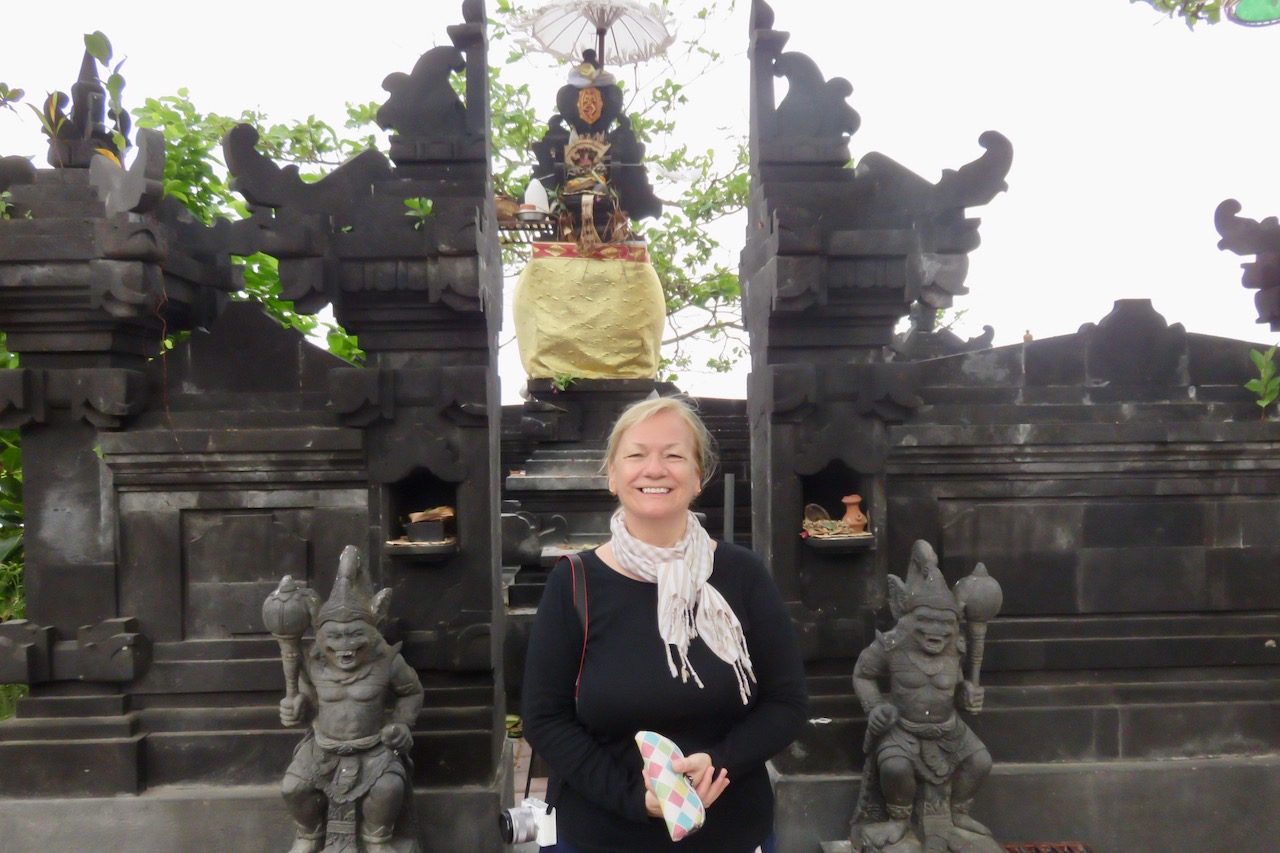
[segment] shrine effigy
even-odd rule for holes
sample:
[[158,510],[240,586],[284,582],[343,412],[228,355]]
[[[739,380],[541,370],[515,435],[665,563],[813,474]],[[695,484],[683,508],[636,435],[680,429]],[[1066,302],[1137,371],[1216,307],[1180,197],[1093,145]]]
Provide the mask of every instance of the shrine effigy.
[[[530,379],[652,379],[657,376],[666,307],[661,284],[650,262],[646,242],[635,233],[631,223],[661,214],[661,204],[649,185],[643,160],[645,151],[623,110],[623,95],[605,61],[638,61],[663,48],[670,40],[659,12],[648,24],[661,30],[642,52],[606,54],[607,37],[618,20],[605,3],[595,12],[588,3],[584,10],[564,11],[570,20],[582,19],[596,31],[588,34],[596,47],[581,49],[579,39],[543,43],[547,51],[571,63],[567,83],[556,93],[557,110],[541,139],[533,145],[536,164],[526,201],[517,215],[527,222],[543,222],[543,229],[532,241],[531,256],[520,276],[514,300],[515,324],[523,366]],[[562,13],[553,8],[532,14],[525,24],[537,39],[545,28],[555,33],[563,29],[539,17]]]
[[989,829],[970,815],[974,797],[993,764],[988,750],[956,712],[957,706],[974,715],[983,709],[983,693],[979,680],[987,624],[997,615],[1003,594],[981,563],[949,591],[932,546],[921,539],[913,545],[906,578],[888,574],[890,609],[896,623],[890,631],[880,634],[858,655],[853,674],[854,689],[868,717],[863,774],[850,838],[855,853],[930,851],[964,853],[1001,853]]
[[[421,849],[412,800],[412,728],[424,703],[420,678],[400,654],[401,644],[389,645],[378,630],[389,614],[391,589],[373,593],[358,549],[349,545],[341,554],[338,572],[327,602],[287,575],[263,604],[263,623],[281,645],[287,693],[280,703],[280,720],[286,726],[308,726],[308,731],[296,750],[284,777],[283,794],[296,828],[291,853],[319,853],[323,850],[348,850],[354,853],[418,853]],[[314,629],[314,640],[305,652],[300,644],[306,630]]]

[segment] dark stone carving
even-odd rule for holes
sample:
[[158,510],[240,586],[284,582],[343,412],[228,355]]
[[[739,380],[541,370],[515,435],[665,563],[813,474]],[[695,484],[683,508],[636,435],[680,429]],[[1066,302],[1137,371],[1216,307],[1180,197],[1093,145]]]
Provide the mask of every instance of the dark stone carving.
[[387,75],[381,87],[389,93],[389,98],[376,114],[377,123],[385,130],[393,130],[402,135],[431,139],[464,135],[467,129],[466,109],[450,85],[450,74],[466,70],[466,58],[458,48],[441,46],[432,49],[419,58],[410,74],[398,72]]
[[[841,167],[849,161],[848,137],[858,128],[859,117],[843,100],[853,91],[848,83],[838,78],[828,83],[809,58],[793,54],[779,66],[789,34],[774,30],[774,12],[764,0],[753,0],[749,21],[751,74],[750,108],[751,112],[751,150],[753,162],[827,163]],[[785,75],[797,91],[780,118],[775,100],[774,77]]]
[[151,640],[141,633],[137,619],[122,616],[79,628],[73,641],[57,641],[58,632],[53,627],[39,626],[25,619],[0,623],[0,683],[41,684],[56,681],[122,683],[135,681],[145,673],[151,661],[152,647]]
[[[55,388],[61,379],[67,379],[71,382],[67,399],[70,410],[98,429],[119,429],[125,420],[141,411],[146,401],[146,384],[144,376],[136,371],[108,369],[86,369],[63,374],[52,374]],[[58,396],[50,395],[55,402]]]
[[4,192],[14,185],[21,184],[29,184],[34,182],[36,173],[35,167],[28,158],[19,156],[0,157],[0,192]]
[[90,182],[104,199],[108,215],[128,212],[147,213],[154,209],[164,195],[163,184],[165,158],[163,133],[153,129],[141,129],[137,135],[137,153],[134,161],[127,171],[105,157],[95,157],[90,164]]
[[502,565],[507,566],[538,565],[541,557],[542,545],[536,518],[529,513],[516,511],[502,513]]
[[853,86],[843,78],[824,79],[816,63],[805,54],[790,52],[778,55],[773,61],[773,72],[776,77],[786,77],[788,84],[788,92],[776,109],[767,140],[783,142],[791,137],[833,146],[847,145],[849,139],[857,130],[861,122],[860,115],[845,101],[853,92]]
[[1012,146],[1008,139],[998,132],[989,130],[980,135],[978,141],[984,152],[982,156],[956,170],[945,169],[930,195],[929,208],[936,211],[952,210],[989,204],[996,195],[1007,190],[1008,186],[1004,180],[1012,164]]
[[87,682],[134,682],[144,674],[151,660],[151,642],[141,631],[137,620],[129,617],[118,617],[80,628],[77,633],[73,654],[65,655],[55,652],[54,677],[59,680],[75,680]]
[[[999,611],[1002,598],[1000,586],[981,565],[949,591],[932,547],[923,540],[914,543],[905,580],[889,574],[890,606],[896,624],[861,652],[852,673],[855,692],[868,718],[863,778],[850,838],[855,853],[863,851],[1001,853],[989,829],[968,816],[974,796],[991,769],[991,754],[955,711],[957,707],[975,714],[982,710],[985,692],[978,684],[987,624]],[[968,634],[968,649],[961,635],[962,627]],[[888,694],[882,693],[882,682],[887,682]]]
[[1186,331],[1181,324],[1170,325],[1154,309],[1150,299],[1117,300],[1113,310],[1097,324],[1084,324],[1079,331],[1085,343],[1085,361],[1088,380],[1099,383],[1187,385],[1185,366],[1187,351]]
[[1255,299],[1259,323],[1269,323],[1272,331],[1280,331],[1280,221],[1274,216],[1259,221],[1237,216],[1243,207],[1234,198],[1223,201],[1214,212],[1215,225],[1221,237],[1217,247],[1242,255],[1256,255],[1255,261],[1243,264],[1242,283],[1244,287],[1258,290]]
[[282,168],[255,150],[260,133],[250,125],[240,124],[230,130],[223,142],[223,150],[229,171],[234,175],[233,188],[244,195],[251,205],[280,208],[286,208],[292,213],[339,215],[349,208],[354,200],[370,193],[372,183],[391,179],[391,165],[381,153],[373,150],[363,152],[316,182],[305,182],[300,178],[298,167],[292,164]]
[[911,361],[916,361],[990,348],[995,334],[994,326],[983,325],[983,333],[965,341],[947,328],[937,329],[937,309],[918,301],[912,307],[910,313],[911,324],[908,331],[900,335],[895,335],[891,348],[896,359]]
[[[386,76],[382,87],[391,95],[378,112],[377,121],[382,128],[396,131],[391,140],[391,159],[400,166],[447,161],[480,161],[487,156],[488,105],[487,98],[487,49],[483,3],[469,0],[461,5],[465,24],[448,27],[453,47],[436,47],[421,56],[409,75],[399,72]],[[450,74],[466,72],[466,105],[460,101],[450,85]]]
[[75,416],[100,429],[118,429],[131,417],[141,411],[147,401],[147,387],[144,375],[138,371],[106,368],[91,368],[71,371],[51,371],[28,369],[8,371],[0,374],[0,427],[15,428],[29,424],[47,422],[49,410],[68,410]]
[[[341,555],[338,573],[329,599],[323,603],[287,575],[262,606],[263,623],[281,645],[286,677],[286,696],[280,703],[280,721],[288,727],[311,723],[311,728],[297,749],[284,779],[283,794],[296,826],[296,840],[289,853],[318,853],[322,850],[348,850],[354,853],[418,853],[421,849],[412,802],[411,728],[423,706],[423,688],[416,673],[400,654],[400,645],[389,646],[378,629],[388,615],[391,589],[373,592],[357,548],[348,545]],[[301,647],[302,634],[313,626],[316,639],[304,653]]]
[[0,372],[0,429],[17,429],[28,424],[44,422],[46,415],[44,376],[42,372],[24,369],[14,369]]
[[37,625],[25,619],[0,622],[0,683],[36,684],[52,680],[53,645],[55,633],[52,628]]
[[483,371],[473,368],[452,368],[437,370],[395,370],[383,369],[333,371],[330,405],[348,425],[369,428],[368,439],[373,452],[370,473],[375,482],[391,483],[402,479],[420,467],[447,481],[460,482],[468,476],[469,467],[461,452],[461,429],[484,428],[486,411],[482,396],[485,386]]
[[[4,169],[18,216],[0,221],[0,285],[0,327],[7,331],[9,349],[24,353],[65,354],[69,367],[83,353],[110,354],[108,363],[137,365],[158,352],[163,335],[209,325],[226,301],[226,294],[240,286],[227,257],[215,257],[207,245],[192,245],[196,228],[178,214],[174,203],[157,203],[163,174],[163,142],[154,130],[140,133],[138,158],[129,172],[97,154],[85,159],[81,167],[35,173],[12,162]],[[35,296],[47,309],[59,311],[59,322],[51,324],[22,308]],[[87,82],[78,92],[87,116],[98,97]],[[54,145],[89,146],[89,155],[99,146],[92,134],[86,139],[54,141]],[[86,73],[96,74],[89,58]]]
[[[494,293],[501,281],[496,218],[488,179],[488,110],[486,46],[482,11],[472,3],[465,7],[466,23],[449,29],[454,46],[433,48],[419,60],[411,74],[390,74],[385,84],[391,96],[379,112],[379,122],[393,130],[390,162],[377,151],[365,151],[314,185],[300,181],[295,166],[280,168],[254,149],[258,134],[246,125],[231,130],[223,145],[235,186],[251,202],[252,217],[229,225],[221,235],[224,252],[266,251],[278,258],[283,295],[299,310],[311,314],[332,303],[337,320],[370,352],[467,353],[444,358],[484,363],[488,346],[478,347],[473,329],[497,331],[500,300]],[[466,69],[466,106],[450,88],[450,73]],[[405,200],[428,198],[434,204],[430,216],[412,217]]]
[[[107,94],[99,78],[96,61],[86,49],[84,54],[78,80],[72,87],[70,100],[63,92],[52,93],[43,110],[49,114],[49,123],[56,131],[50,141],[48,163],[56,168],[87,169],[100,148],[118,157],[120,153],[105,125],[107,100]],[[116,117],[117,124],[126,135],[128,131],[127,116]],[[65,111],[69,104],[72,111],[69,117]]]

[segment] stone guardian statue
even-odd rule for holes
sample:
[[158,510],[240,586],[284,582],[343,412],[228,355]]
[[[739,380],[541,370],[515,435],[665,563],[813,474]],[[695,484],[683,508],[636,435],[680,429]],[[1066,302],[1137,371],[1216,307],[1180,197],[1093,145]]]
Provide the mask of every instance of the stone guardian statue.
[[[993,765],[988,750],[957,713],[957,707],[976,715],[982,708],[984,695],[978,679],[987,622],[995,616],[1001,605],[1000,587],[981,564],[950,591],[937,565],[937,557],[930,544],[922,540],[913,545],[906,581],[889,575],[890,608],[897,623],[859,654],[853,673],[853,687],[868,718],[862,786],[850,836],[853,851],[1000,853],[991,831],[969,815],[972,799]],[[970,648],[968,679],[963,669],[967,644]],[[968,626],[968,645],[961,628]]]
[[[263,605],[264,623],[280,643],[286,678],[286,696],[279,704],[282,725],[310,727],[297,749],[283,781],[283,796],[296,825],[296,839],[288,853],[421,853],[412,804],[411,727],[423,705],[423,688],[416,673],[399,654],[399,645],[388,646],[378,629],[388,610],[390,589],[373,594],[357,548],[348,545],[340,556],[338,574],[328,601],[321,604],[318,594],[286,576]],[[304,654],[301,649],[302,634],[310,626],[316,637]]]

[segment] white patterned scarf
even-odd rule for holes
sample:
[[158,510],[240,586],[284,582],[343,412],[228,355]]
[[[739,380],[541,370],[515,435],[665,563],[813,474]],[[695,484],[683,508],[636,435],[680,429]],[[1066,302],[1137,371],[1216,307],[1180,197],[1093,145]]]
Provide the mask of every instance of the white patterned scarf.
[[[620,508],[611,518],[613,556],[624,570],[647,582],[656,583],[659,632],[664,644],[671,675],[685,681],[691,676],[700,688],[704,686],[688,658],[689,644],[698,635],[717,656],[733,667],[743,703],[748,704],[750,688],[748,680],[756,681],[741,624],[722,594],[708,582],[713,568],[713,555],[711,539],[692,512],[688,513],[685,536],[672,548],[659,547],[640,541],[626,530],[623,512]],[[678,671],[670,651],[674,645],[680,660]]]

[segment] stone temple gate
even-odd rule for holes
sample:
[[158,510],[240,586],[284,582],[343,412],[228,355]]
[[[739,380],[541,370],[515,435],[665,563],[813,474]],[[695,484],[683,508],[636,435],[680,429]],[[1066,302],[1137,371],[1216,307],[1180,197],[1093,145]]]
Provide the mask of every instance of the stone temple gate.
[[[102,88],[87,73],[74,90],[67,134],[52,141],[51,168],[35,170],[25,158],[0,158],[0,181],[17,215],[0,221],[0,326],[22,366],[0,373],[0,427],[22,430],[28,620],[0,624],[0,682],[30,684],[14,719],[0,723],[0,841],[7,850],[285,850],[291,829],[276,787],[299,736],[277,720],[283,685],[277,645],[259,619],[261,602],[284,573],[327,591],[345,545],[359,546],[376,583],[394,591],[388,633],[426,688],[413,750],[417,810],[426,850],[502,850],[495,818],[511,801],[511,756],[504,723],[515,706],[529,620],[555,555],[604,540],[610,500],[598,468],[606,426],[626,402],[674,387],[639,377],[585,379],[566,391],[534,378],[527,403],[501,408],[495,371],[503,230],[491,184],[484,4],[467,0],[444,45],[395,78],[378,120],[393,132],[389,156],[366,151],[314,185],[260,155],[248,126],[227,135],[224,157],[253,215],[206,227],[160,193],[162,141],[143,131],[129,171],[102,165]],[[886,575],[903,572],[913,540],[932,541],[951,581],[983,561],[1005,587],[1006,607],[987,639],[986,710],[972,722],[997,764],[975,808],[1002,841],[1080,840],[1096,850],[1269,850],[1280,833],[1280,527],[1280,434],[1242,385],[1253,375],[1248,343],[1191,334],[1143,300],[1128,300],[1073,335],[996,348],[933,328],[932,316],[966,291],[967,254],[978,245],[978,220],[965,216],[1004,190],[1013,146],[992,130],[977,138],[984,153],[931,183],[876,152],[847,167],[860,116],[847,104],[851,88],[787,46],[767,4],[754,0],[751,21],[751,200],[741,268],[752,354],[748,401],[700,400],[725,459],[701,506],[715,535],[726,529],[763,555],[791,611],[806,659],[814,721],[774,763],[780,850],[806,852],[847,835],[859,783],[865,718],[849,684],[853,660],[886,624]],[[278,259],[284,294],[303,313],[329,307],[368,353],[360,368],[321,352],[232,295],[242,287],[229,258],[262,250]],[[1259,258],[1245,275],[1269,320],[1280,235],[1226,206],[1218,212],[1225,246]],[[871,536],[819,544],[798,536],[807,504],[835,511],[848,493],[861,494]],[[454,509],[450,535],[423,543],[401,539],[408,514],[435,505]],[[413,225],[403,200],[431,197],[435,214]],[[159,358],[168,335],[199,329]]]

